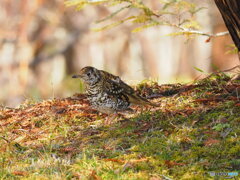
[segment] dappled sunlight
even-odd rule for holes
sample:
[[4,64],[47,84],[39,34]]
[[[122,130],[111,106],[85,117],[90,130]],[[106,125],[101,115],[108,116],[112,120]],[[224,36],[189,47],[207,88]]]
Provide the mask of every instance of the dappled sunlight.
[[218,179],[230,178],[235,179],[239,178],[240,162],[240,54],[239,29],[240,25],[239,0],[113,0],[0,0],[0,179],[48,179],[99,180],[129,180]]
[[133,107],[135,112],[130,115],[120,115],[109,127],[103,124],[106,115],[100,114],[96,111],[91,109],[84,95],[80,94],[68,98],[48,100],[39,103],[27,102],[18,108],[1,108],[0,121],[1,128],[0,139],[2,158],[11,158],[12,164],[5,164],[5,177],[10,177],[15,174],[29,178],[37,178],[46,177],[51,178],[53,173],[58,177],[75,178],[104,178],[108,179],[117,178],[123,179],[160,177],[195,177],[202,178],[207,176],[206,171],[218,170],[220,168],[224,170],[236,168],[236,161],[228,162],[227,158],[235,159],[239,151],[236,145],[239,141],[239,137],[234,135],[239,133],[237,126],[240,112],[239,97],[232,93],[237,89],[232,89],[232,86],[239,87],[239,82],[232,80],[224,74],[211,74],[205,79],[190,84],[164,85],[160,86],[152,82],[139,84],[137,90],[141,95],[153,97],[154,102],[161,103],[161,108],[155,107],[149,107],[147,111],[139,107]]

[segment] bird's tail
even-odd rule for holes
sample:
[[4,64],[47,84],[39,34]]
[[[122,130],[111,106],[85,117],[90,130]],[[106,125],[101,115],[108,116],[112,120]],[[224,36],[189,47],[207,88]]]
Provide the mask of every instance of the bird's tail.
[[136,94],[132,94],[128,96],[131,103],[138,105],[148,105],[156,107],[158,107],[161,105],[154,103],[153,103],[148,100],[147,99]]

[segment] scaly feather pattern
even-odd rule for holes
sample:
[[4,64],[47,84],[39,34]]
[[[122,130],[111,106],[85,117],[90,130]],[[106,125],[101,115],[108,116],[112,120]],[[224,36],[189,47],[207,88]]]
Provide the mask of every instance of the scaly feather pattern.
[[108,113],[108,114],[121,111],[130,110],[130,106],[133,104],[140,105],[144,105],[159,106],[149,101],[145,98],[137,94],[133,88],[121,80],[121,78],[102,70],[99,70],[90,66],[81,69],[80,74],[72,76],[75,78],[81,78],[84,82],[86,86],[86,91],[90,102],[92,107],[97,110],[101,112]]

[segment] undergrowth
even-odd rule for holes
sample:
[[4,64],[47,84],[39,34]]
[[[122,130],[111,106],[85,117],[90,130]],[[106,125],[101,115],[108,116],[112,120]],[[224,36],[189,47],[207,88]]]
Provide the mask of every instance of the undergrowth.
[[149,179],[153,180],[168,179],[214,179],[209,172],[240,172],[240,84],[239,80],[233,80],[224,73],[215,73],[206,78],[187,85],[177,84],[162,85],[152,82],[143,83],[138,85],[136,90],[143,96],[147,97],[162,105],[156,108],[146,107],[133,107],[134,113],[120,116],[109,126],[104,125],[103,122],[107,115],[101,114],[91,109],[84,95],[80,94],[69,98],[48,100],[37,103],[27,101],[18,108],[12,108],[2,107],[0,111],[0,178],[5,179],[112,179]]

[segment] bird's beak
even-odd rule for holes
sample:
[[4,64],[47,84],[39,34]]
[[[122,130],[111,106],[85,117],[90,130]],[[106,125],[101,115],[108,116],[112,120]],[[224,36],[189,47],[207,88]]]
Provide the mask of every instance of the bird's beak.
[[81,78],[83,76],[79,75],[73,75],[72,78]]

